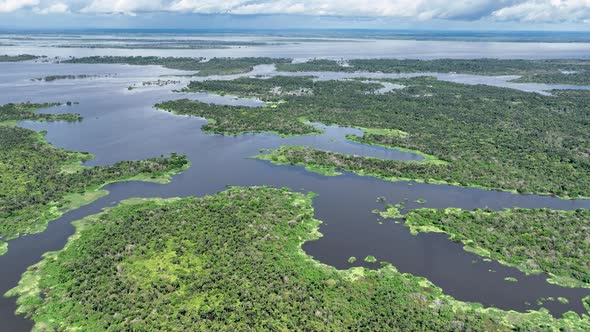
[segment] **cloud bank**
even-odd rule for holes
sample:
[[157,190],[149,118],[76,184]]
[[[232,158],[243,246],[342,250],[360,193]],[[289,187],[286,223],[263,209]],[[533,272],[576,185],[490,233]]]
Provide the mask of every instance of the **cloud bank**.
[[265,0],[0,0],[0,12],[8,13],[20,10],[28,10],[40,14],[73,13],[96,14],[115,14],[134,15],[153,12],[175,12],[205,14],[257,15],[266,14],[290,14],[316,16],[372,17],[399,18],[421,20],[437,19],[470,21],[481,20],[545,23],[590,23],[590,0],[468,0],[460,1],[438,0]]

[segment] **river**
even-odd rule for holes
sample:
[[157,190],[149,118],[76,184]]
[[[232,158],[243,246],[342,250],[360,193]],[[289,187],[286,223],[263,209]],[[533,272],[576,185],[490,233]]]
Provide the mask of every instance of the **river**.
[[[572,310],[580,313],[586,312],[580,300],[590,294],[590,290],[559,287],[546,282],[547,275],[527,276],[517,270],[464,251],[461,245],[448,240],[445,234],[421,234],[414,237],[404,225],[390,220],[384,220],[370,211],[384,208],[385,203],[377,202],[377,197],[385,197],[386,203],[395,203],[406,200],[406,211],[420,207],[444,208],[448,207],[501,209],[513,207],[533,208],[546,207],[567,210],[590,207],[590,200],[564,200],[546,196],[520,195],[496,191],[441,185],[386,181],[347,173],[336,177],[326,177],[305,171],[302,167],[273,165],[267,162],[248,158],[263,149],[273,149],[283,145],[309,145],[317,148],[345,153],[389,159],[420,160],[419,155],[355,143],[345,140],[345,134],[362,134],[358,129],[315,124],[326,131],[320,135],[281,138],[272,134],[249,134],[230,136],[203,133],[199,128],[207,122],[199,118],[173,115],[153,108],[156,103],[172,99],[186,98],[231,105],[262,106],[263,101],[202,93],[176,93],[171,91],[186,86],[187,78],[182,78],[180,83],[162,87],[152,86],[128,90],[128,86],[183,72],[153,66],[5,63],[0,65],[0,103],[29,101],[44,102],[74,101],[80,104],[47,109],[42,111],[80,113],[85,119],[77,123],[52,122],[46,123],[25,121],[19,125],[38,131],[47,130],[47,140],[56,146],[70,150],[90,152],[96,156],[88,165],[104,165],[127,159],[142,159],[172,152],[186,154],[193,165],[166,185],[137,182],[114,183],[105,187],[111,194],[91,204],[70,212],[50,224],[45,232],[16,239],[9,243],[9,252],[0,258],[0,294],[14,287],[27,267],[39,261],[44,252],[61,249],[74,230],[70,223],[130,197],[180,197],[213,194],[225,189],[227,185],[245,186],[267,185],[320,194],[314,199],[315,217],[323,221],[320,230],[324,238],[304,244],[304,250],[319,261],[343,269],[353,266],[380,267],[359,259],[353,265],[346,262],[351,255],[361,258],[373,254],[378,260],[392,263],[398,270],[427,278],[457,300],[476,302],[504,309],[522,311],[539,308],[535,301],[542,297],[566,297],[571,303],[547,302],[542,305],[556,315]],[[22,316],[14,316],[15,298],[0,298],[0,318],[3,328],[12,331],[28,331],[33,324]],[[55,74],[114,75],[86,79],[39,82],[30,79]],[[487,84],[501,84],[507,79],[469,75],[468,79]],[[318,73],[319,79],[366,77],[350,74]],[[268,75],[277,75],[273,67],[256,68]],[[555,87],[544,85],[533,90],[538,93]],[[505,277],[516,277],[518,282],[505,281]],[[427,203],[417,204],[417,199],[425,199]],[[384,78],[374,74],[367,79]]]

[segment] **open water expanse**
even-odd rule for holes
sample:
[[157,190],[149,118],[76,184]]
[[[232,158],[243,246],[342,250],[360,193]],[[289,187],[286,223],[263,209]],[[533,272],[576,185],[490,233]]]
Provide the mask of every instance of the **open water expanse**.
[[[457,299],[505,309],[521,311],[538,308],[537,298],[566,297],[571,303],[547,302],[542,305],[557,316],[567,311],[585,312],[580,299],[590,294],[590,290],[559,287],[546,282],[547,275],[529,276],[493,261],[485,262],[478,256],[464,251],[461,245],[450,241],[442,234],[421,234],[414,237],[403,224],[381,218],[370,211],[406,200],[406,211],[420,207],[444,208],[448,207],[501,209],[513,207],[534,208],[546,207],[565,210],[590,207],[590,200],[564,200],[545,196],[523,195],[461,187],[403,182],[389,182],[348,173],[335,177],[326,177],[305,171],[302,167],[273,165],[267,162],[248,158],[267,148],[273,149],[283,145],[309,145],[317,148],[345,153],[389,159],[420,160],[419,155],[359,144],[345,140],[346,134],[362,134],[358,129],[319,125],[325,132],[320,135],[285,138],[270,134],[250,134],[227,136],[203,133],[200,128],[206,121],[199,118],[173,115],[153,108],[154,104],[171,99],[190,98],[207,102],[257,107],[263,105],[263,101],[202,93],[176,93],[171,91],[184,87],[189,79],[173,77],[182,83],[161,87],[153,86],[127,90],[128,86],[184,73],[153,66],[47,64],[37,63],[1,63],[0,68],[0,103],[32,101],[37,102],[57,102],[74,101],[80,104],[47,109],[42,111],[80,113],[85,119],[78,123],[51,123],[21,122],[21,126],[38,131],[47,130],[47,140],[58,147],[69,150],[90,152],[96,156],[88,165],[103,165],[126,159],[142,159],[172,152],[186,154],[193,165],[166,185],[137,182],[115,183],[105,187],[111,194],[91,204],[70,212],[50,224],[45,232],[20,238],[10,242],[8,254],[0,257],[0,294],[14,287],[27,267],[39,261],[44,252],[61,249],[74,230],[70,223],[130,197],[169,197],[202,196],[224,190],[227,185],[245,186],[267,185],[320,194],[314,199],[315,217],[323,221],[320,231],[325,235],[320,240],[306,243],[303,250],[319,261],[343,269],[353,266],[380,267],[360,260],[351,265],[346,261],[350,256],[363,257],[373,254],[378,260],[392,263],[398,270],[426,278]],[[510,87],[537,93],[564,86],[508,83],[509,77],[487,77],[474,75],[434,74],[440,79],[471,84],[486,84]],[[32,322],[15,314],[15,298],[0,298],[0,321],[3,331],[25,331],[31,329]],[[323,73],[290,73],[289,75],[314,75],[321,79],[338,79],[365,77],[370,80],[395,77],[400,75]],[[30,81],[35,78],[58,74],[110,75],[105,77],[47,82]],[[250,74],[277,75],[273,66],[259,66]],[[505,277],[516,277],[518,282],[505,281]],[[386,203],[377,202],[377,197],[386,197]],[[426,199],[426,204],[414,203],[418,199]],[[564,50],[564,56],[569,54],[569,47]],[[59,50],[65,54],[73,50]]]
[[[104,55],[178,56],[195,57],[255,57],[259,56],[292,58],[299,61],[315,57],[335,59],[372,58],[400,58],[423,59],[446,58],[497,58],[540,59],[563,58],[590,58],[590,42],[552,42],[546,38],[535,38],[533,42],[473,41],[457,40],[453,41],[435,40],[401,40],[385,39],[375,35],[350,35],[345,38],[335,38],[325,34],[310,36],[300,36],[278,35],[268,36],[257,34],[209,34],[205,33],[175,34],[158,33],[136,34],[104,33],[95,34],[89,33],[23,34],[0,33],[0,48],[3,54],[33,54],[54,57]],[[196,44],[214,48],[200,49],[165,48]],[[219,48],[215,42],[234,43],[226,48]],[[557,40],[569,40],[562,37]]]

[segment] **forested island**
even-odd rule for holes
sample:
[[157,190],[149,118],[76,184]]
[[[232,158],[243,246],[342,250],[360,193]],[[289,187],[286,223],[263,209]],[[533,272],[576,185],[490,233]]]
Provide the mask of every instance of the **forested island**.
[[21,235],[40,232],[44,230],[48,222],[57,218],[67,211],[72,210],[89,203],[107,194],[101,187],[112,182],[132,180],[153,181],[167,181],[171,175],[189,166],[185,156],[173,155],[167,158],[163,157],[137,161],[121,161],[111,166],[83,167],[81,163],[92,158],[91,154],[67,151],[53,147],[43,138],[44,134],[27,129],[16,127],[17,122],[25,120],[46,121],[80,121],[81,117],[76,114],[49,114],[37,113],[38,109],[58,105],[23,103],[21,104],[8,104],[0,106],[0,189],[0,254],[6,253],[8,241]]
[[198,76],[239,74],[251,71],[254,66],[264,64],[276,64],[278,71],[291,72],[341,72],[421,73],[453,73],[498,76],[503,75],[514,75],[521,76],[512,80],[515,82],[526,83],[530,82],[552,84],[590,85],[590,60],[570,59],[539,60],[497,59],[437,59],[433,60],[391,59],[361,59],[341,60],[313,59],[306,62],[293,63],[292,59],[260,57],[228,58],[215,58],[207,59],[203,58],[140,56],[90,56],[92,57],[72,58],[61,62],[68,63],[151,65],[160,65],[167,68],[191,71],[199,71]]
[[16,104],[12,103],[0,105],[0,125],[5,128],[8,127],[12,127],[16,126],[17,122],[28,120],[35,121],[66,121],[70,122],[81,121],[82,117],[78,114],[67,113],[63,114],[50,114],[37,112],[39,109],[59,106],[59,103],[51,103],[39,104],[26,102],[28,103],[20,103]]
[[590,211],[582,209],[574,211],[556,211],[548,209],[537,209],[533,210],[517,208],[498,212],[480,210],[470,211],[451,208],[447,209],[421,209],[413,210],[406,217],[406,223],[414,233],[421,232],[443,232],[451,235],[452,240],[464,243],[467,250],[517,268],[526,273],[546,273],[553,277],[551,281],[565,286],[578,287],[590,287],[590,245],[588,241],[590,226]]
[[114,208],[74,223],[77,230],[63,250],[47,254],[42,261],[27,271],[18,286],[6,295],[18,297],[19,311],[35,321],[37,330],[161,330],[172,331],[195,330],[309,330],[318,331],[358,329],[376,331],[528,331],[589,330],[590,324],[587,315],[582,318],[571,312],[557,319],[544,310],[525,313],[509,312],[454,300],[425,279],[400,273],[388,264],[376,271],[357,268],[342,271],[315,261],[301,250],[301,243],[319,238],[317,230],[320,221],[313,219],[312,196],[286,190],[264,187],[236,187],[212,196],[178,199],[131,199]]
[[20,55],[14,55],[16,56],[8,55],[0,55],[0,63],[3,62],[17,62],[34,60],[39,58],[40,57],[33,55],[24,54]]
[[415,73],[457,73],[483,75],[516,75],[523,76],[513,81],[518,82],[530,82],[554,84],[590,85],[590,61],[574,59],[560,60],[527,60],[505,59],[437,59],[433,60],[393,59],[354,59],[346,61],[344,66],[342,61],[322,59],[317,59],[301,63],[283,63],[276,65],[279,71],[326,71],[349,72]]
[[[157,107],[180,114],[187,114],[213,119],[204,129],[218,133],[275,132],[284,135],[316,133],[317,129],[303,121],[363,128],[367,132],[364,136],[348,137],[358,142],[417,152],[428,158],[428,163],[376,160],[307,149],[288,149],[277,151],[273,155],[286,154],[284,160],[297,164],[303,161],[308,165],[327,166],[392,179],[404,179],[506,190],[522,193],[548,194],[567,198],[590,197],[590,132],[586,129],[590,121],[588,110],[590,91],[553,91],[552,97],[510,89],[481,85],[473,86],[442,81],[427,77],[386,80],[406,87],[383,94],[368,94],[380,88],[381,84],[353,81],[315,81],[307,77],[278,77],[267,79],[243,78],[232,81],[214,81],[192,82],[185,91],[199,91],[224,92],[240,96],[253,96],[272,102],[260,108],[211,105],[189,100],[178,100],[158,104]],[[308,89],[306,94],[286,93],[297,87]]]
[[97,75],[83,74],[79,74],[77,75],[53,75],[42,77],[31,79],[33,81],[41,81],[50,82],[58,80],[69,80],[82,79],[93,78],[110,77],[115,75]]
[[93,57],[74,58],[62,61],[64,63],[106,64],[152,65],[159,65],[166,68],[190,71],[199,71],[196,75],[200,76],[221,75],[227,75],[243,73],[251,71],[255,65],[289,62],[289,59],[277,59],[261,57],[241,58],[213,58],[209,59],[203,58],[172,57],[140,56],[130,56],[126,57],[112,56],[91,56]]

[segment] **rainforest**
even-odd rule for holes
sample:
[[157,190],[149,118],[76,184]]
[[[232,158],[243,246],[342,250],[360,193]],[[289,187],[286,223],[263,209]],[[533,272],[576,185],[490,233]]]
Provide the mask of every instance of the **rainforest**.
[[[226,330],[295,331],[590,331],[590,62],[559,43],[557,57],[540,57],[536,44],[515,43],[526,56],[489,57],[485,51],[451,41],[440,57],[408,58],[369,53],[387,49],[391,41],[332,38],[239,35],[235,39],[218,35],[194,36],[170,33],[131,32],[116,37],[84,33],[6,37],[8,53],[0,58],[0,274],[0,322],[11,331],[222,331]],[[347,56],[344,51],[355,52],[364,45],[368,56]],[[455,56],[459,45],[474,52],[469,56]],[[301,58],[302,51],[318,54]]]

